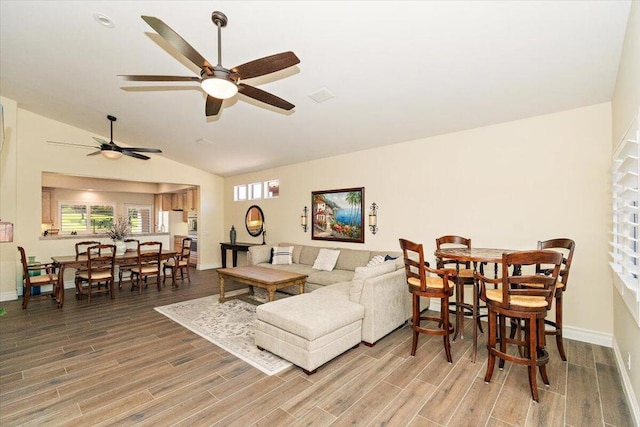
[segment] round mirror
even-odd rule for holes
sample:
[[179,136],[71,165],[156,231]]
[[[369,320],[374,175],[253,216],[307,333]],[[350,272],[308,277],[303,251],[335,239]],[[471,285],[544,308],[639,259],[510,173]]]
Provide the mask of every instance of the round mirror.
[[264,220],[264,216],[263,212],[259,206],[253,204],[248,210],[246,214],[245,221],[246,228],[248,232],[251,236],[256,237],[260,235],[263,230]]

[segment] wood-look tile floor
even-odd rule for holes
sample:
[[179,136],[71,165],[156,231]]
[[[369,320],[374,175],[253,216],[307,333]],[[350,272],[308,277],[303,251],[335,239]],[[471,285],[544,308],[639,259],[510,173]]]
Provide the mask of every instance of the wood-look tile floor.
[[441,426],[628,426],[632,423],[611,349],[567,339],[568,364],[561,361],[554,346],[550,347],[551,361],[548,369],[551,385],[540,389],[540,404],[531,401],[525,367],[507,364],[504,371],[496,371],[490,384],[485,384],[486,352],[483,341],[479,343],[478,362],[470,363],[470,339],[460,340],[452,344],[453,364],[446,363],[441,338],[421,337],[416,357],[410,357],[411,335],[409,326],[398,329],[372,347],[360,345],[321,367],[316,374],[308,376],[295,366],[271,378],[153,310],[153,307],[218,293],[216,270],[192,271],[192,283],[173,290],[169,283],[160,293],[153,283],[140,295],[130,292],[127,284],[114,301],[103,295],[89,303],[73,299],[73,290],[67,290],[66,306],[59,311],[47,297],[34,297],[27,311],[21,311],[21,300],[2,303],[9,313],[0,318],[0,425],[67,425],[71,426],[128,425],[317,426],[336,425]]

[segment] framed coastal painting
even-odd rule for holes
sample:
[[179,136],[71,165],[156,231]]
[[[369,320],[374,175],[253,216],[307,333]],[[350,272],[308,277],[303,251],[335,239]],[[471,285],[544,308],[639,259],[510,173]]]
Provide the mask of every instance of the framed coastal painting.
[[317,240],[342,241],[343,242],[364,243],[364,187],[352,188],[312,192],[311,227],[312,239]]

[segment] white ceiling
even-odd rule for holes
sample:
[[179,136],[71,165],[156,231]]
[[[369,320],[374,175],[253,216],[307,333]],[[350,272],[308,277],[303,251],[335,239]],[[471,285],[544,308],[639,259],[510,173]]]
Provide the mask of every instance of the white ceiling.
[[[161,148],[165,157],[224,176],[279,166],[603,102],[611,101],[631,1],[180,1],[0,1],[0,95],[16,100],[20,107],[110,139],[107,114],[115,115],[114,140],[128,146]],[[161,19],[212,63],[217,63],[217,31],[209,16],[216,9],[226,14],[230,22],[222,31],[222,64],[227,68],[290,49],[302,60],[298,66],[246,82],[296,104],[292,112],[283,112],[240,95],[226,101],[218,118],[205,118],[205,95],[197,83],[144,83],[123,81],[117,74],[198,75],[198,70],[170,47],[139,17],[144,14]],[[325,87],[336,97],[318,104],[309,96]],[[108,16],[116,26],[106,29],[93,18],[94,11]],[[82,150],[60,147],[75,156],[85,155]],[[48,139],[60,140],[61,136],[51,134]],[[65,141],[82,144],[93,141]]]

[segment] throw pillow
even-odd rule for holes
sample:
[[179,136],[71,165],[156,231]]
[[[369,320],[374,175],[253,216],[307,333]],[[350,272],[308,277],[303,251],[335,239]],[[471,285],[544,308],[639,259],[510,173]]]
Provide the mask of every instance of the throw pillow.
[[398,258],[399,257],[393,257],[389,255],[387,255],[384,257],[384,261],[394,260]]
[[381,255],[375,255],[375,256],[371,258],[371,260],[367,263],[366,267],[370,267],[375,265],[380,264],[385,261],[385,257],[384,257]]
[[274,247],[273,250],[272,264],[277,265],[292,264],[292,260],[293,246],[287,247]]
[[319,252],[317,257],[312,267],[313,269],[329,271],[333,270],[340,254],[340,250],[333,250],[322,248]]

